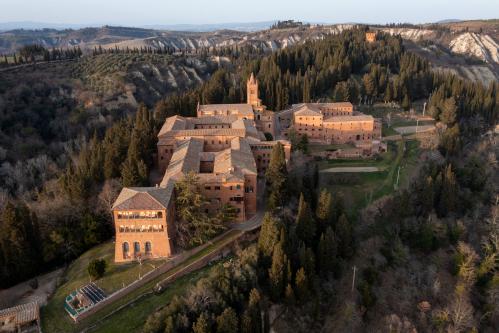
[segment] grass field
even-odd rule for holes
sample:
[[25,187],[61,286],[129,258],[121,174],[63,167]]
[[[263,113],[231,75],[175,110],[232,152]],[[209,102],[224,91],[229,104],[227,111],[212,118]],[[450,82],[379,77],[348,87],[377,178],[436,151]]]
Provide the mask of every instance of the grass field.
[[63,305],[65,297],[75,290],[89,283],[90,278],[87,272],[88,263],[93,259],[100,258],[105,259],[107,267],[104,277],[96,281],[96,284],[100,286],[108,295],[139,278],[139,274],[143,275],[166,261],[164,260],[145,262],[142,266],[136,263],[118,264],[114,263],[114,242],[108,242],[95,247],[85,253],[70,265],[63,277],[65,283],[58,287],[55,293],[46,306],[42,308],[42,318],[50,318],[50,320],[44,320],[44,331],[48,332],[57,331],[65,331],[73,322],[64,310]]
[[180,278],[173,283],[162,293],[158,295],[153,293],[148,294],[142,298],[136,303],[127,307],[116,313],[112,316],[99,322],[95,328],[90,330],[90,332],[98,332],[107,333],[138,332],[145,322],[148,316],[167,304],[176,295],[182,295],[200,279],[207,276],[215,266],[209,266],[200,270]]
[[[144,312],[141,318],[145,320],[151,309],[163,305],[165,301],[160,297],[144,297],[118,313],[112,314],[114,310],[135,300],[139,297],[150,292],[156,283],[214,250],[225,243],[229,239],[238,235],[241,231],[231,231],[227,236],[210,245],[167,273],[147,283],[130,293],[102,309],[96,314],[75,324],[63,308],[64,298],[72,291],[88,282],[88,277],[85,277],[87,264],[91,258],[101,257],[107,258],[113,250],[115,244],[109,243],[98,246],[88,251],[74,262],[69,268],[65,276],[68,282],[59,287],[46,306],[41,308],[42,326],[44,332],[77,332],[100,323],[105,318],[106,323],[113,327],[122,325],[121,313],[129,313],[126,319],[132,322],[139,321],[136,314]],[[174,282],[168,289],[180,294],[185,289],[176,284],[184,281],[185,286],[189,286],[188,280],[192,278],[198,273],[192,273]],[[135,264],[131,264],[129,270],[125,271],[131,276],[139,275]],[[115,278],[110,273],[110,285],[117,285],[121,282],[119,278]],[[144,262],[142,269],[148,264]]]
[[378,167],[381,171],[377,172],[361,173],[343,173],[339,174],[325,173],[320,173],[320,185],[329,189],[334,193],[342,195],[351,214],[355,215],[359,209],[366,206],[371,202],[394,191],[397,178],[398,169],[400,165],[399,187],[407,186],[412,175],[417,165],[419,150],[419,143],[415,141],[400,141],[389,144],[388,152],[381,155],[381,157],[375,160],[336,160],[324,161],[320,163],[320,169],[325,169],[337,166],[346,167],[351,166],[355,167],[366,166]]

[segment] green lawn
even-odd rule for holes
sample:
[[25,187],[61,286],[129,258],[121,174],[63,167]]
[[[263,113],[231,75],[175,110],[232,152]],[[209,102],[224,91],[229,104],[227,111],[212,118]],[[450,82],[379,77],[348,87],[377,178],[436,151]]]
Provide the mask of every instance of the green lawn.
[[[167,273],[147,283],[113,303],[105,307],[98,313],[76,324],[72,320],[66,312],[63,307],[64,298],[72,291],[88,282],[88,277],[85,278],[87,263],[93,258],[110,256],[115,244],[109,243],[98,246],[88,251],[79,258],[70,266],[66,275],[66,281],[69,281],[58,288],[55,293],[46,306],[41,308],[42,324],[43,332],[78,332],[99,322],[117,308],[134,300],[141,295],[150,292],[156,283],[212,251],[240,233],[240,231],[231,231],[227,236],[192,256],[182,264],[171,270]],[[131,264],[129,270],[125,270],[132,276],[138,273],[136,264]],[[121,279],[109,276],[109,285],[120,285]],[[143,306],[147,307],[149,303],[135,302],[133,306],[134,312]],[[116,318],[118,314],[113,314],[107,320],[114,323],[113,325],[119,325],[120,320]],[[142,268],[144,273],[147,263],[143,263]],[[159,298],[154,304],[158,305],[162,302]],[[104,282],[106,275],[99,284]],[[167,289],[175,289],[173,286]],[[186,278],[193,275],[189,274]],[[111,263],[110,267],[115,265]],[[119,272],[118,274],[127,274]]]
[[385,124],[383,122],[382,129],[382,136],[384,137],[388,136],[397,135],[400,134],[392,128],[394,127],[389,127]]
[[[350,209],[350,213],[355,215],[358,210],[366,206],[371,202],[383,196],[393,192],[397,177],[398,168],[400,165],[400,172],[399,187],[407,186],[411,176],[418,162],[419,150],[419,143],[415,141],[400,141],[389,144],[388,152],[384,154],[378,160],[347,160],[329,161],[321,162],[320,167],[322,169],[330,168],[336,166],[372,166],[377,167],[383,171],[368,173],[343,173],[339,174],[325,173],[320,173],[320,183],[322,187],[328,188],[334,193],[340,194],[344,197],[346,204]],[[404,151],[404,144],[406,148]]]
[[318,153],[326,151],[333,151],[339,149],[347,149],[355,147],[354,145],[348,144],[324,144],[310,143],[308,146],[310,153],[315,154],[313,153]]
[[207,276],[215,266],[207,266],[207,267],[178,279],[173,283],[162,293],[158,295],[153,293],[148,294],[135,303],[129,306],[124,308],[110,317],[101,321],[96,325],[95,329],[91,329],[90,332],[98,332],[107,333],[138,332],[144,324],[148,316],[167,304],[176,295],[182,295],[201,278]]
[[57,331],[66,331],[70,326],[74,326],[73,322],[69,316],[64,310],[63,305],[65,297],[75,290],[87,284],[91,281],[87,271],[88,264],[92,259],[101,258],[106,260],[107,268],[104,277],[94,282],[98,285],[108,294],[112,293],[123,287],[123,285],[128,285],[139,277],[139,273],[143,275],[166,261],[162,260],[144,262],[142,266],[136,263],[114,264],[114,242],[108,242],[93,248],[85,253],[72,263],[64,274],[63,278],[65,282],[57,288],[55,293],[46,306],[42,308],[42,319],[48,318],[44,322],[44,331],[48,332]]
[[364,167],[368,166],[377,167],[381,170],[387,169],[391,166],[395,159],[397,154],[397,142],[388,142],[388,151],[374,158],[370,159],[338,159],[324,160],[319,163],[319,170],[328,169],[334,167]]

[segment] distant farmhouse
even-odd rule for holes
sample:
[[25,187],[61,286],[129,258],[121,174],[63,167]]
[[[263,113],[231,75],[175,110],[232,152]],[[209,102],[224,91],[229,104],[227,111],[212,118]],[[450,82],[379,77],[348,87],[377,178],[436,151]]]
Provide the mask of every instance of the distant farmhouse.
[[257,212],[257,198],[262,191],[258,186],[258,176],[263,176],[269,163],[273,147],[279,142],[284,146],[286,160],[290,160],[291,144],[287,139],[292,130],[299,136],[307,136],[311,142],[326,144],[347,143],[353,146],[359,156],[369,156],[375,152],[381,136],[381,124],[371,116],[355,112],[352,103],[306,103],[294,105],[288,110],[277,112],[267,110],[258,97],[258,82],[252,74],[247,83],[247,104],[229,104],[197,105],[197,117],[172,116],[166,119],[158,135],[157,151],[158,165],[164,176],[160,184],[153,187],[123,188],[112,208],[116,233],[115,262],[123,262],[145,258],[158,258],[171,256],[174,252],[175,219],[174,184],[188,173],[194,172],[198,178],[201,193],[210,201],[206,208],[208,213],[215,213],[225,204],[231,204],[237,211],[236,222],[244,222]]
[[377,33],[372,31],[367,31],[365,35],[366,37],[366,41],[370,43],[372,43],[376,41],[377,39]]

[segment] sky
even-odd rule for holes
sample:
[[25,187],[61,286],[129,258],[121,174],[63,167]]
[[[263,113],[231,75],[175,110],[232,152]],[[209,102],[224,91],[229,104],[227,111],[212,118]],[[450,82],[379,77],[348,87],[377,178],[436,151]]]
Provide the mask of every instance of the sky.
[[252,0],[246,1],[234,0],[32,0],[0,0],[0,23],[10,22],[29,21],[49,23],[78,24],[117,24],[130,26],[184,24],[203,24],[245,22],[259,22],[289,19],[318,23],[380,23],[399,22],[422,23],[433,22],[446,19],[484,19],[499,18],[499,0],[350,0]]

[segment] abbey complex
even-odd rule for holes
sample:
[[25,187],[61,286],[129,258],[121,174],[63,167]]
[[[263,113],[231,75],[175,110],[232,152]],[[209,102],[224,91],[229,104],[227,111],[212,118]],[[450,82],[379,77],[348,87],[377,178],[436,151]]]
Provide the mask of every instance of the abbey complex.
[[175,217],[174,184],[188,173],[195,173],[199,180],[200,191],[209,201],[206,212],[215,213],[222,205],[229,204],[236,208],[236,222],[243,222],[257,213],[257,199],[263,192],[258,183],[259,176],[263,176],[269,163],[273,147],[279,142],[283,145],[287,162],[291,154],[290,134],[300,137],[306,135],[310,141],[319,144],[348,144],[355,150],[366,156],[373,154],[378,149],[381,136],[381,124],[371,116],[357,113],[351,103],[306,103],[293,105],[290,109],[278,112],[267,110],[258,97],[258,82],[252,74],[247,83],[247,104],[237,104],[197,105],[197,117],[174,116],[167,118],[158,135],[157,152],[159,170],[165,174],[160,184],[153,187],[123,188],[112,208],[116,233],[115,262],[123,262],[143,258],[154,258],[167,257],[174,253]]

